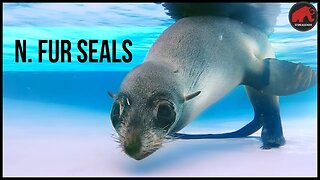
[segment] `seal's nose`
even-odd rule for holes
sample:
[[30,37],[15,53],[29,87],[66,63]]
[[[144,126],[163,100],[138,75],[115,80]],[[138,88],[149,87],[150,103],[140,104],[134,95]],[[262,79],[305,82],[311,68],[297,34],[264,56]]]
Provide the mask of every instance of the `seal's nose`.
[[132,136],[129,140],[124,143],[124,149],[125,153],[129,155],[131,157],[138,160],[141,159],[137,157],[137,154],[139,154],[142,145],[140,136]]

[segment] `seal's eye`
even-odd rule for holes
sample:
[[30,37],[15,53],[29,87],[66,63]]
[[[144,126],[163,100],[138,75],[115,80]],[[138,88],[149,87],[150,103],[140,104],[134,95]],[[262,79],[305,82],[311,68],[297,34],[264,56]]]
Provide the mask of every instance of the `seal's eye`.
[[120,124],[120,119],[119,121],[120,117],[119,119],[120,115],[120,104],[117,102],[116,101],[113,105],[111,113],[111,120],[114,127],[117,128]]
[[166,130],[170,128],[170,127],[173,123],[175,120],[175,113],[173,105],[171,103],[164,101],[159,103],[156,109],[156,115],[157,121],[155,121],[155,125],[162,128]]

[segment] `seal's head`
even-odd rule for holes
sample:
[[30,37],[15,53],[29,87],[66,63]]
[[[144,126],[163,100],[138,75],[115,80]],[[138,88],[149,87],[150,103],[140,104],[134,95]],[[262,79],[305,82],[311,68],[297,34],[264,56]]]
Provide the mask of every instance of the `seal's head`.
[[181,89],[181,82],[178,77],[176,71],[167,66],[159,65],[147,62],[132,70],[123,81],[119,92],[117,95],[110,93],[109,94],[114,100],[111,113],[111,120],[113,125],[119,136],[119,141],[122,148],[125,153],[136,160],[140,160],[148,156],[160,148],[165,138],[179,118],[185,101],[197,96],[200,92],[197,92],[188,96],[183,96]]

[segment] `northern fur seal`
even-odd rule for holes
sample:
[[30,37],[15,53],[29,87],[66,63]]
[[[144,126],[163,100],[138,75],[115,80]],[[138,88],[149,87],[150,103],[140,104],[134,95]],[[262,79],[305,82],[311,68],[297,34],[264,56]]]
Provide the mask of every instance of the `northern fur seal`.
[[[285,144],[282,129],[279,110],[278,96],[287,95],[305,90],[316,84],[317,73],[310,68],[303,65],[275,59],[275,55],[268,40],[268,34],[272,32],[272,27],[275,23],[279,10],[279,4],[239,4],[235,3],[225,4],[163,4],[169,11],[169,15],[178,20],[163,32],[153,45],[148,53],[144,63],[133,69],[125,78],[122,83],[118,94],[108,93],[114,100],[111,115],[111,121],[119,136],[120,143],[125,153],[137,160],[143,159],[157,150],[168,136],[184,139],[213,138],[234,138],[248,136],[263,127],[262,135],[263,148],[269,148],[278,147]],[[244,127],[234,132],[219,134],[191,135],[177,133],[206,108],[228,93],[238,85],[244,85],[255,111],[254,119]],[[263,14],[268,12],[268,17]]]

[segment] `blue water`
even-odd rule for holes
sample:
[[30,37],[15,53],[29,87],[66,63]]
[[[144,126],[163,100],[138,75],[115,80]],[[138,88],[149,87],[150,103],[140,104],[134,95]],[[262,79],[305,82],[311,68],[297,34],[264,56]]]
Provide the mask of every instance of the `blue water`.
[[[122,4],[113,3],[99,4],[94,3],[88,4],[80,4],[12,3],[4,3],[3,44],[3,97],[7,98],[63,104],[86,108],[107,113],[110,109],[112,102],[110,98],[105,94],[109,91],[117,92],[121,81],[131,69],[142,62],[150,47],[161,33],[174,22],[165,12],[164,8],[159,4],[148,3],[136,4],[132,3]],[[281,13],[278,18],[274,33],[269,37],[278,58],[294,62],[300,62],[317,70],[317,26],[307,32],[300,32],[293,29],[288,22],[288,12],[293,3],[282,3],[281,8]],[[133,55],[132,63],[79,63],[76,59],[77,53],[76,42],[80,39],[117,40],[117,53],[122,54],[121,43],[123,39],[130,39],[134,45],[130,49]],[[203,113],[199,118],[207,117],[216,118],[238,116],[251,116],[252,112],[251,106],[242,87],[238,87],[227,96]],[[42,64],[37,62],[38,52],[37,43],[38,39],[69,39],[72,43],[72,63],[51,63],[45,58]],[[307,91],[290,96],[281,98],[282,109],[284,114],[289,114],[296,108],[304,108],[309,113],[295,112],[295,115],[311,115],[315,117],[316,87]],[[14,43],[15,39],[27,40],[27,56],[35,60],[31,63],[15,63],[14,58]],[[98,57],[100,44],[97,44],[98,53],[93,57]],[[311,102],[310,107],[305,107],[305,102]],[[228,107],[228,113],[223,112]],[[290,109],[282,107],[287,105]]]
[[[124,154],[119,155],[121,149],[115,149],[115,144],[106,144],[112,138],[100,132],[115,132],[111,127],[109,115],[113,100],[107,95],[108,91],[117,92],[121,82],[128,72],[137,65],[142,63],[151,46],[162,32],[175,22],[165,12],[161,4],[147,3],[92,3],[88,4],[78,3],[69,4],[51,3],[4,3],[3,14],[3,108],[6,149],[4,155],[6,174],[21,175],[27,174],[36,175],[41,174],[60,175],[66,168],[70,176],[80,174],[84,170],[90,169],[87,165],[109,175],[114,172],[107,172],[113,167],[126,170],[140,168],[139,173],[143,174],[154,169],[167,166],[166,159],[172,159],[172,169],[174,169],[176,159],[171,157],[162,159],[155,155],[157,161],[148,160],[137,165],[126,159]],[[274,33],[270,35],[270,40],[278,59],[302,63],[317,71],[317,26],[307,32],[300,32],[293,29],[288,22],[288,13],[293,3],[282,3],[281,8],[281,13],[278,18]],[[200,123],[202,128],[211,128],[207,124],[227,122],[231,126],[245,120],[250,121],[254,116],[252,107],[243,87],[239,86],[223,98],[200,114],[188,127],[193,127],[194,123]],[[99,51],[101,40],[117,40],[117,53],[122,54],[121,41],[129,38],[134,44],[129,48],[133,55],[132,63],[79,63],[76,58],[77,54],[76,43],[79,39],[98,39],[100,43],[95,46]],[[283,121],[289,122],[294,119],[303,122],[306,118],[317,121],[317,85],[305,91],[293,95],[280,97],[281,116]],[[72,43],[72,63],[50,63],[47,58],[43,58],[43,63],[37,63],[38,47],[37,43],[39,39],[69,39]],[[27,40],[27,56],[35,61],[31,63],[15,63],[15,55],[14,43],[16,39]],[[175,151],[183,164],[185,149]],[[82,162],[85,166],[83,170],[75,168]],[[109,156],[116,156],[112,161],[105,160]],[[226,146],[222,144],[219,149],[227,147],[238,148],[235,146]],[[187,156],[192,156],[197,153],[190,151]],[[300,132],[302,138],[307,131]],[[191,149],[198,146],[188,145]],[[296,139],[290,138],[289,143]],[[212,148],[218,144],[211,144]],[[208,148],[204,152],[212,151]],[[55,169],[62,169],[60,173]],[[200,149],[208,146],[199,146]],[[241,128],[236,126],[231,128]]]

